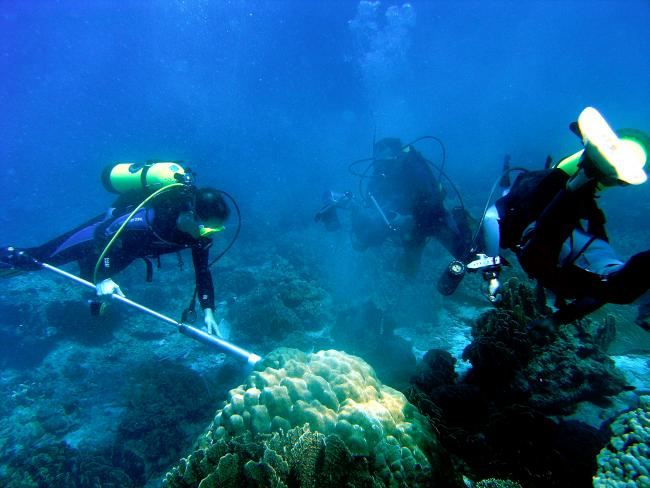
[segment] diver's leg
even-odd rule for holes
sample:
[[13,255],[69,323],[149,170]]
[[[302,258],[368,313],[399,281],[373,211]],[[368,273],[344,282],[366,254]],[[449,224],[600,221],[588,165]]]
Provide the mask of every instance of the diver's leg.
[[398,262],[398,270],[408,277],[415,277],[420,269],[422,256],[425,245],[425,241],[420,241],[418,242],[410,242],[404,245],[403,253]]
[[8,247],[0,249],[0,260],[10,267],[28,270],[37,270],[39,266],[34,266],[33,259],[57,266],[73,261],[78,261],[96,254],[95,233],[97,226],[105,220],[106,215],[100,215],[74,229],[39,246],[27,248],[20,248]]
[[444,209],[441,214],[436,226],[431,229],[431,235],[442,244],[449,253],[456,259],[465,259],[470,249],[471,241],[472,236],[467,217],[466,211],[459,207],[451,213]]

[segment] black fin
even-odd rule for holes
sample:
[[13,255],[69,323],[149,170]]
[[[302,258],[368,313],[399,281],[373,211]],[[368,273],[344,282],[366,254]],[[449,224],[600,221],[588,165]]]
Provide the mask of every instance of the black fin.
[[547,169],[551,168],[552,166],[552,161],[553,163],[552,157],[551,155],[547,155],[545,162],[544,168]]
[[569,125],[569,129],[576,135],[582,139],[582,135],[578,124],[577,122],[573,122]]

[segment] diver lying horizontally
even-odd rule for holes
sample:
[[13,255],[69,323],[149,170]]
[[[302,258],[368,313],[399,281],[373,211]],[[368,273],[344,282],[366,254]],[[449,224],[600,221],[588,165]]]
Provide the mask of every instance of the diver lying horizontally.
[[[160,255],[191,249],[199,302],[204,311],[204,319],[208,332],[220,334],[214,315],[214,288],[209,266],[209,248],[212,242],[211,236],[220,230],[230,211],[220,191],[210,188],[196,188],[193,183],[192,173],[173,162],[158,162],[145,165],[123,163],[107,168],[103,179],[107,190],[121,194],[109,210],[76,228],[37,247],[25,248],[8,247],[0,248],[0,270],[7,274],[15,270],[39,270],[38,260],[56,266],[75,261],[79,264],[81,277],[96,284],[97,294],[101,297],[116,293],[124,296],[120,288],[111,278],[139,257],[145,260],[149,276],[152,268],[150,259],[158,259]],[[99,308],[101,302],[96,302],[94,309]]]

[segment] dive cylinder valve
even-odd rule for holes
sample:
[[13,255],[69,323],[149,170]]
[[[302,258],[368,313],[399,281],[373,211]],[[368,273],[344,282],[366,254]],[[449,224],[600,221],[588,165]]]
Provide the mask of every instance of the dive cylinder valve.
[[150,193],[163,187],[177,183],[186,183],[191,176],[191,172],[187,171],[177,162],[154,162],[145,164],[139,163],[117,163],[104,169],[102,176],[102,182],[107,191],[113,193],[122,194],[131,191],[143,191]]

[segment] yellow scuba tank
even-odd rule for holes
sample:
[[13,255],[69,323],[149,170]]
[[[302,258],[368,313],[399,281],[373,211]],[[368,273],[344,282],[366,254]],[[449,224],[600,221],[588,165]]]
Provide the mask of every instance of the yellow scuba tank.
[[120,194],[132,191],[143,191],[147,193],[151,193],[159,189],[175,183],[187,183],[191,173],[187,171],[177,162],[149,162],[145,164],[139,163],[117,163],[106,168],[102,174],[102,183],[108,192]]

